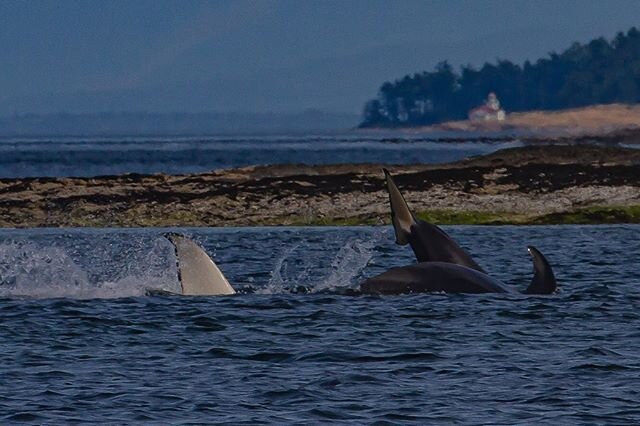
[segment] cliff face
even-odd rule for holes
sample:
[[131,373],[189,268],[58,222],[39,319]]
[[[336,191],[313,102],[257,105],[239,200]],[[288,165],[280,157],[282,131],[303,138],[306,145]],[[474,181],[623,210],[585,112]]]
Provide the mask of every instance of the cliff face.
[[[0,180],[0,227],[123,226],[217,226],[387,223],[389,216],[387,194],[380,165],[339,165],[321,167],[297,166],[253,167],[203,174],[178,176],[156,175],[129,175],[94,178],[26,179]],[[447,165],[391,167],[392,171],[412,208],[420,215],[440,223],[502,223],[629,222],[640,220],[640,150],[581,146],[533,146],[500,151],[490,155]]]

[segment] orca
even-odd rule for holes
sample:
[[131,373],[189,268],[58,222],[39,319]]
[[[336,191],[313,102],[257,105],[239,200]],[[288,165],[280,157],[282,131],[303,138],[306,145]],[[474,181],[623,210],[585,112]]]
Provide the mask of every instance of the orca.
[[[385,295],[396,294],[434,292],[455,293],[518,293],[518,291],[478,270],[463,265],[444,262],[435,261],[433,262],[423,262],[403,267],[393,268],[383,273],[368,279],[360,284],[360,291],[364,294],[380,294]],[[523,294],[538,295],[553,294],[557,288],[557,283],[550,265],[542,253],[533,246],[529,246],[528,250],[533,260],[534,276],[532,281]]]
[[[163,236],[168,239],[174,247],[178,272],[178,278],[181,288],[181,295],[193,296],[234,295],[236,292],[215,263],[202,247],[190,239],[180,234],[174,233],[168,233]],[[167,292],[163,292],[152,291],[153,294],[167,294]]]
[[[364,281],[360,286],[361,293],[391,294],[423,292],[468,293],[484,293],[488,292],[511,293],[517,291],[490,277],[464,249],[443,230],[438,226],[416,219],[390,173],[387,169],[383,169],[389,194],[392,221],[397,245],[411,245],[418,264],[395,268]],[[557,283],[551,266],[542,253],[535,247],[529,245],[528,250],[533,262],[534,277],[523,294],[550,294],[556,291]]]
[[[403,245],[410,244],[418,261],[417,264],[395,268],[362,282],[359,288],[361,293],[370,294],[393,294],[427,292],[464,293],[518,293],[516,290],[490,277],[457,242],[438,226],[416,219],[387,169],[383,169],[385,174],[391,208],[392,220],[397,243]],[[181,234],[169,233],[164,236],[174,245],[177,262],[179,279],[183,295],[219,295],[236,294],[234,290],[215,263],[200,246]],[[523,294],[553,294],[557,289],[557,283],[551,266],[542,253],[532,245],[527,248],[533,260],[534,277]]]
[[416,219],[388,170],[384,168],[384,172],[388,191],[391,211],[392,222],[396,238],[396,243],[400,245],[410,245],[418,262],[443,262],[461,265],[481,272],[485,272],[481,266],[454,240],[441,228],[433,224]]
[[[367,294],[379,294],[384,295],[410,293],[438,292],[451,293],[518,293],[518,291],[492,278],[485,273],[459,264],[434,261],[436,262],[423,262],[403,267],[393,268],[381,274],[366,280],[360,284],[359,291],[353,289],[344,293],[348,295]],[[196,296],[231,295],[236,293],[215,263],[199,245],[183,235],[172,233],[164,235],[174,245],[178,269],[178,277],[182,292],[178,294],[159,290],[148,291],[148,295],[192,295]],[[550,294],[556,291],[557,285],[551,266],[542,253],[533,246],[527,247],[533,260],[534,278],[523,294]]]

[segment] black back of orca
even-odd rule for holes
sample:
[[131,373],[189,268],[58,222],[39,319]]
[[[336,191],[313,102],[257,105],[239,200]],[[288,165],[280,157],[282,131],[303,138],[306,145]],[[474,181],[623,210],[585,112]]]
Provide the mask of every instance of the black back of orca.
[[396,243],[400,245],[410,244],[418,262],[446,262],[461,265],[481,272],[485,272],[462,247],[457,244],[445,231],[435,225],[416,219],[410,209],[404,197],[387,169],[383,169],[385,175],[389,197],[392,221],[396,237]]
[[484,273],[483,268],[475,262],[468,252],[461,247],[443,230],[437,226],[417,219],[410,227],[410,232],[407,237],[410,245],[415,255],[418,262],[443,262],[456,264],[470,268]]
[[396,294],[434,292],[457,293],[513,293],[514,291],[507,286],[483,273],[468,267],[451,263],[441,262],[424,262],[418,264],[395,268],[364,281],[360,286],[361,292],[365,294]]
[[[515,293],[515,290],[492,278],[485,273],[462,265],[444,262],[423,262],[418,264],[395,268],[364,281],[360,286],[361,292],[367,294],[392,294],[434,292],[457,293]],[[545,295],[554,293],[558,286],[552,268],[542,253],[533,246],[529,246],[528,249],[533,261],[534,276],[529,286],[523,293],[533,295]]]

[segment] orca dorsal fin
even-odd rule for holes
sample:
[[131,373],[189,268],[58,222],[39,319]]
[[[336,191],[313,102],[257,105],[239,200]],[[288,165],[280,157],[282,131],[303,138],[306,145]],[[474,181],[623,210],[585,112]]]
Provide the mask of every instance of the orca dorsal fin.
[[188,238],[182,235],[174,233],[168,233],[163,235],[173,244],[177,260],[178,276],[182,290],[182,295],[225,295],[236,294],[234,290],[210,256],[197,244]]
[[391,210],[392,222],[396,238],[396,244],[401,245],[405,245],[409,243],[409,236],[411,232],[411,227],[416,223],[415,219],[406,202],[401,192],[400,192],[391,175],[387,169],[383,167],[388,191]]
[[549,263],[543,254],[536,248],[532,246],[528,246],[528,251],[532,258],[534,271],[534,276],[530,284],[524,293],[527,294],[536,294],[540,295],[551,294],[555,292],[557,288],[557,283],[552,269]]

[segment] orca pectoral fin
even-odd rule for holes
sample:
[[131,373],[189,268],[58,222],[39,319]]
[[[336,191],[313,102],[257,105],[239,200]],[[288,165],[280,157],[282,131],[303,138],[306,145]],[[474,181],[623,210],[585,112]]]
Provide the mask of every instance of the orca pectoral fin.
[[400,192],[391,175],[387,169],[383,168],[385,175],[389,198],[391,211],[392,221],[396,237],[396,243],[400,245],[405,245],[409,243],[409,236],[411,232],[411,227],[416,223],[415,219],[406,202],[401,192]]
[[180,282],[183,295],[225,295],[236,294],[234,290],[215,263],[203,249],[193,241],[182,235],[174,233],[169,233],[164,235],[174,246],[178,270],[178,278]]
[[533,262],[534,274],[532,281],[524,293],[527,294],[537,294],[541,295],[554,293],[557,288],[557,283],[552,269],[549,263],[543,254],[539,250],[532,246],[528,246],[528,250]]

